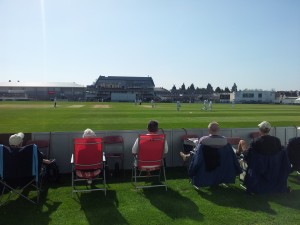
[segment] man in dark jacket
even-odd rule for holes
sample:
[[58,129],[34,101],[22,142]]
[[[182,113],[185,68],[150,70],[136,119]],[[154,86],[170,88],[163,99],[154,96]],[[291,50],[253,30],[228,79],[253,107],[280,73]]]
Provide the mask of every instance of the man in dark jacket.
[[244,160],[247,162],[248,166],[244,182],[244,184],[248,193],[271,193],[276,192],[280,193],[285,192],[289,192],[290,190],[287,185],[287,179],[290,172],[290,164],[286,153],[283,149],[279,138],[269,135],[271,128],[270,122],[264,121],[257,125],[259,128],[260,136],[252,141],[249,148],[243,152],[244,156]]
[[270,155],[275,154],[282,150],[282,147],[280,139],[274,136],[269,135],[269,133],[271,129],[271,125],[268,121],[264,121],[259,124],[258,124],[260,135],[260,137],[256,138],[252,143],[251,141],[250,145],[249,149],[244,151],[243,153],[247,159],[248,152],[254,151],[261,154],[266,155]]

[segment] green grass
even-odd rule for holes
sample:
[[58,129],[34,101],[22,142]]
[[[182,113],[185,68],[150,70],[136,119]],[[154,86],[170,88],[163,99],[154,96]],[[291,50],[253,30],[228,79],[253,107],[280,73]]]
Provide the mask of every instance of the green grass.
[[[174,224],[300,224],[300,180],[295,173],[290,175],[289,184],[293,190],[291,194],[253,195],[247,195],[243,189],[239,187],[239,182],[226,188],[222,187],[204,188],[197,192],[188,181],[186,168],[167,168],[168,188],[167,193],[163,188],[135,191],[130,181],[128,170],[127,178],[109,179],[107,196],[100,192],[82,194],[71,198],[71,178],[66,175],[60,184],[45,186],[40,205],[35,206],[21,198],[13,199],[7,204],[0,207],[0,225],[9,225],[20,224],[24,225],[69,224],[83,225],[132,224],[140,225],[147,224],[159,225]],[[82,131],[88,127],[94,130],[122,130],[145,129],[149,119],[155,119],[159,121],[161,127],[165,129],[192,128],[206,128],[209,122],[215,120],[219,122],[222,128],[237,128],[256,127],[261,120],[268,120],[274,126],[300,126],[300,106],[294,105],[258,105],[236,104],[233,110],[230,104],[214,104],[212,113],[201,111],[202,104],[182,104],[181,110],[177,113],[175,103],[163,104],[157,104],[157,108],[152,109],[150,103],[136,106],[132,103],[96,103],[74,102],[60,102],[55,110],[51,102],[0,102],[0,133],[27,132],[72,131]],[[84,105],[78,108],[74,105]]]
[[68,224],[85,225],[118,224],[155,225],[176,224],[180,225],[187,224],[279,224],[299,224],[300,218],[300,178],[294,173],[289,176],[289,184],[294,190],[289,194],[248,195],[239,185],[239,181],[227,187],[221,187],[203,188],[199,190],[194,189],[186,177],[186,170],[182,168],[167,168],[168,182],[168,192],[163,188],[155,188],[136,191],[130,181],[129,170],[125,178],[109,178],[108,183],[108,189],[106,198],[103,192],[84,193],[71,197],[71,180],[70,176],[64,176],[60,184],[56,185],[45,186],[40,205],[36,206],[20,198],[15,199],[0,208],[0,224],[7,224],[11,225],[20,224],[25,225]]
[[232,109],[230,104],[213,104],[213,112],[201,111],[202,104],[196,104],[183,103],[180,111],[176,111],[176,103],[158,103],[156,108],[151,108],[150,103],[144,103],[140,106],[132,103],[97,103],[75,102],[58,102],[58,107],[54,110],[52,102],[0,102],[0,116],[1,120],[0,133],[29,132],[82,131],[88,127],[94,130],[124,130],[145,129],[149,119],[155,119],[159,121],[160,127],[165,129],[192,128],[206,128],[208,123],[214,120],[219,122],[222,128],[239,128],[256,127],[260,121],[267,120],[274,126],[300,126],[300,105],[278,105],[246,104],[238,104]]

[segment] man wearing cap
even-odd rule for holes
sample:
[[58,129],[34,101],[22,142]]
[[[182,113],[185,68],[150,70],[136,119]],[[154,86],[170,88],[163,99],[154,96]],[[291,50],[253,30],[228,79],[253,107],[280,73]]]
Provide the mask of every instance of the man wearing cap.
[[254,139],[250,144],[249,149],[243,152],[244,156],[244,159],[246,163],[243,167],[246,172],[242,175],[245,176],[243,180],[246,187],[246,193],[257,193],[259,194],[276,192],[278,193],[291,192],[291,188],[287,186],[287,181],[291,168],[291,166],[287,155],[283,149],[280,139],[274,136],[269,135],[271,128],[270,122],[264,121],[258,124],[260,136]]
[[[24,135],[22,132],[19,132],[19,133],[11,135],[9,139],[9,144],[13,149],[20,148],[22,147]],[[54,159],[50,160],[46,159],[43,159],[43,163],[46,164],[50,164],[55,161]]]
[[259,124],[258,124],[260,136],[253,141],[251,143],[249,148],[247,148],[247,144],[242,140],[245,143],[241,143],[238,145],[242,145],[242,149],[238,148],[238,153],[241,153],[248,154],[249,151],[254,151],[259,153],[268,155],[269,154],[274,154],[282,150],[282,147],[280,139],[274,136],[269,135],[269,133],[271,129],[271,125],[268,121],[264,121]]
[[23,142],[24,134],[20,132],[21,133],[14,134],[10,136],[9,141],[9,145],[12,147],[17,148],[21,147]]

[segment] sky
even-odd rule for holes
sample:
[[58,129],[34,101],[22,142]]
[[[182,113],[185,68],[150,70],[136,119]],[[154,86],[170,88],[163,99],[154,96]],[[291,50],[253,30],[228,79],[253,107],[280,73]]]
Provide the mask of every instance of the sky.
[[300,90],[300,0],[294,0],[25,0],[0,0],[0,82],[14,81],[27,82],[73,82],[83,85],[92,85],[99,76],[125,76],[152,77],[156,87],[163,87],[170,90],[174,85],[178,90],[184,83],[187,89],[192,83],[195,87],[206,88],[208,83],[214,88],[231,88],[236,83],[238,90],[252,89],[273,90]]

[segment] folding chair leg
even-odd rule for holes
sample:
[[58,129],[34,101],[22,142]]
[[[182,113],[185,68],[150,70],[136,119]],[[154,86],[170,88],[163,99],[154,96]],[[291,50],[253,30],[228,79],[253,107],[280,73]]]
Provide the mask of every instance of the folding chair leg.
[[106,174],[105,167],[104,165],[103,172],[103,179],[104,189],[104,193],[106,197]]
[[[23,190],[29,186],[30,184],[30,183],[25,186],[19,191],[13,188],[6,184],[4,187],[2,191],[2,196],[3,198],[5,186],[10,190],[10,193],[9,193],[6,201],[5,202],[9,201],[9,200],[13,193],[14,193],[26,199],[32,203],[37,204],[39,203],[39,199],[40,191],[38,189],[36,190],[37,194],[37,199],[38,200],[34,201],[28,197],[23,194],[22,195]],[[38,188],[37,186],[34,187]],[[2,204],[0,204],[0,205],[4,205]],[[2,202],[1,200],[0,203]],[[0,199],[2,200],[2,198]]]
[[163,167],[163,172],[164,178],[165,188],[167,192],[166,178],[165,167]]

